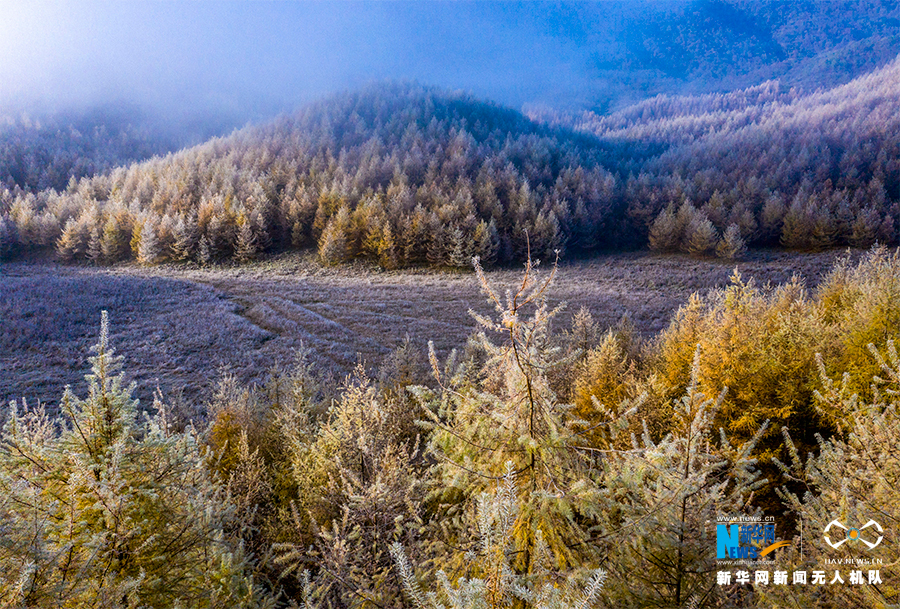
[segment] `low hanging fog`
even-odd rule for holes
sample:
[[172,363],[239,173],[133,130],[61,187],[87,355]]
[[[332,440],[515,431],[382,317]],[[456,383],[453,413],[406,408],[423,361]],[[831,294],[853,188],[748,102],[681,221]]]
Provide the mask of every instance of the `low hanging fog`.
[[163,116],[170,127],[208,121],[217,129],[263,120],[338,90],[353,89],[371,81],[402,80],[464,91],[517,109],[525,105],[567,111],[591,110],[604,113],[658,94],[688,94],[729,91],[777,78],[785,85],[810,89],[842,83],[895,57],[900,48],[896,2],[876,2],[866,11],[855,11],[843,3],[785,3],[778,0],[701,0],[578,2],[155,2],[151,3],[82,1],[30,2],[15,0],[0,4],[0,113],[26,112],[30,115],[103,106],[132,107]]
[[[176,114],[205,111],[245,121],[293,109],[305,101],[333,91],[385,79],[416,80],[454,89],[462,88],[509,105],[584,97],[584,54],[578,46],[570,8],[553,5],[529,5],[433,3],[273,3],[205,2],[175,3],[89,2],[38,3],[14,2],[0,6],[0,104],[33,111],[123,102]],[[603,11],[599,5],[589,12]]]

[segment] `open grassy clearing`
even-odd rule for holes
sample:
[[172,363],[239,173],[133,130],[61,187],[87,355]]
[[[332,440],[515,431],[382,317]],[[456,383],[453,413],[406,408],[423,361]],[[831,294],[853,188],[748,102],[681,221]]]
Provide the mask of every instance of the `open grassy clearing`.
[[[205,402],[222,366],[230,368],[242,381],[261,381],[273,365],[290,365],[294,350],[306,344],[322,367],[341,376],[360,360],[373,367],[407,336],[424,351],[428,339],[443,353],[463,344],[475,325],[467,309],[491,312],[474,275],[415,270],[385,272],[360,264],[328,269],[317,264],[311,254],[290,254],[244,266],[213,268],[119,266],[111,268],[65,266],[44,262],[11,263],[0,266],[0,398],[4,402],[22,397],[56,403],[66,382],[80,390],[89,346],[96,342],[100,309],[109,309],[113,341],[138,387],[137,395],[147,404],[157,384],[167,395],[182,389],[186,400]],[[842,251],[807,254],[761,251],[738,263],[641,252],[611,255],[561,264],[550,301],[568,303],[556,326],[563,330],[579,307],[586,306],[603,326],[614,325],[625,313],[646,337],[658,332],[692,292],[724,285],[735,268],[760,283],[781,283],[798,273],[814,286]],[[518,269],[489,272],[493,285],[511,285],[521,277]]]

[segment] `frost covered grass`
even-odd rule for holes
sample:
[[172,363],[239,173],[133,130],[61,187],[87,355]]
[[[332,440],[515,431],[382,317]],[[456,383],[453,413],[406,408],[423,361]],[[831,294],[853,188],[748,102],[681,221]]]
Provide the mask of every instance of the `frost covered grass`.
[[[321,368],[341,376],[361,361],[372,367],[407,337],[424,352],[430,339],[440,354],[463,345],[476,324],[467,313],[469,307],[486,314],[490,309],[473,274],[426,270],[382,271],[359,262],[335,268],[321,267],[310,253],[288,254],[241,266],[204,268],[172,265],[148,268],[132,265],[101,268],[34,262],[0,264],[0,401],[24,397],[56,404],[62,383],[79,384],[85,371],[84,356],[94,339],[100,309],[109,310],[115,343],[128,344],[126,369],[138,385],[137,396],[148,405],[156,385],[169,395],[181,390],[188,401],[204,402],[224,366],[245,382],[261,381],[273,365],[290,365],[293,350],[306,345]],[[569,304],[556,323],[566,328],[573,313],[585,306],[601,326],[612,326],[627,314],[639,332],[648,337],[664,328],[674,311],[694,292],[725,285],[735,267],[759,283],[784,283],[796,272],[814,286],[842,251],[807,254],[757,250],[740,263],[638,252],[561,263],[553,297]],[[488,272],[492,284],[511,288],[520,276],[519,268]]]

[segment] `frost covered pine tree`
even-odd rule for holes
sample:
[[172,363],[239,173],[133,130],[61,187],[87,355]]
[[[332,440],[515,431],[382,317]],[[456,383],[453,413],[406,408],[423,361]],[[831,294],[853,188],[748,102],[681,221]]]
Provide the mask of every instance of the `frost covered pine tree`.
[[693,255],[706,255],[714,249],[718,240],[718,235],[716,230],[711,221],[700,211],[696,215],[686,229],[684,246],[687,252]]
[[326,225],[319,240],[319,252],[320,260],[326,264],[339,264],[349,259],[352,253],[350,244],[348,240],[348,233],[351,223],[350,214],[347,206],[342,206],[336,215]]
[[[564,570],[591,565],[598,557],[595,547],[586,542],[598,516],[600,490],[592,478],[592,458],[575,431],[579,423],[571,413],[571,406],[560,403],[551,388],[547,374],[558,362],[554,360],[556,349],[550,346],[548,325],[555,312],[548,310],[545,297],[555,273],[542,280],[530,258],[520,285],[502,300],[491,288],[476,257],[475,270],[486,294],[499,313],[498,321],[471,312],[483,329],[478,339],[487,361],[480,373],[445,379],[432,350],[432,366],[441,388],[436,397],[421,389],[417,390],[431,419],[425,423],[433,429],[430,450],[437,460],[433,500],[440,517],[433,520],[443,529],[435,534],[447,548],[462,545],[475,527],[475,501],[479,495],[507,474],[507,462],[512,462],[519,510],[511,535],[516,554],[513,567],[523,573],[531,571],[537,559],[537,530],[541,531],[557,569]],[[487,337],[486,331],[498,333],[506,339],[498,346]],[[434,552],[442,552],[439,542]],[[463,560],[456,555],[448,560]]]
[[649,245],[651,249],[661,251],[675,251],[678,247],[681,236],[681,232],[674,209],[670,206],[662,210],[650,226],[649,237]]
[[714,400],[699,391],[699,348],[695,353],[691,381],[684,396],[674,404],[674,418],[672,431],[659,442],[653,442],[646,430],[641,439],[633,438],[632,450],[609,451],[603,462],[602,534],[594,541],[607,547],[610,578],[605,595],[611,607],[682,607],[691,601],[696,608],[718,606],[716,581],[709,575],[715,571],[715,549],[714,528],[709,525],[719,514],[754,513],[748,502],[752,492],[762,485],[753,452],[766,427],[765,423],[753,437],[739,446],[732,446],[723,430],[716,437],[713,431],[713,421],[724,400],[725,390]]
[[32,409],[12,403],[0,442],[0,605],[39,607],[267,607],[267,599],[253,583],[248,555],[225,534],[232,512],[227,498],[214,486],[206,467],[206,454],[194,432],[173,433],[168,426],[165,407],[157,403],[158,414],[141,417],[120,372],[121,360],[109,346],[107,317],[103,312],[99,345],[95,347],[87,399],[79,399],[67,388],[60,405],[66,419],[59,421],[40,407]]
[[325,607],[400,607],[400,587],[393,571],[389,548],[393,542],[414,540],[423,524],[425,486],[413,409],[405,402],[383,395],[359,367],[326,415],[327,419],[316,430],[304,425],[283,427],[297,496],[292,497],[289,520],[294,526],[280,535],[289,542],[275,544],[276,563],[283,567],[283,583],[289,573],[301,574],[312,565],[313,576],[308,585]]
[[722,238],[716,246],[715,252],[718,257],[733,260],[741,257],[747,250],[746,244],[741,235],[741,231],[737,224],[730,224],[726,230]]
[[140,232],[139,243],[137,251],[137,259],[140,264],[151,264],[157,261],[160,255],[160,246],[159,241],[151,220],[147,219],[143,224]]
[[[792,566],[796,570],[820,568],[826,558],[853,562],[857,558],[883,558],[884,564],[835,567],[849,583],[852,571],[857,570],[858,584],[822,587],[821,591],[792,587],[789,595],[775,590],[757,590],[767,603],[792,604],[801,606],[879,608],[894,606],[900,602],[897,529],[900,516],[900,359],[894,340],[887,341],[886,357],[870,344],[870,351],[883,372],[873,379],[873,399],[865,400],[852,390],[851,376],[845,372],[839,383],[828,376],[822,357],[816,357],[823,390],[815,392],[819,407],[828,412],[841,411],[845,413],[845,430],[827,439],[818,436],[818,454],[809,453],[804,460],[785,429],[784,433],[791,463],[779,464],[787,480],[807,490],[801,494],[784,487],[780,494],[786,505],[803,522],[803,556],[796,552]],[[854,528],[860,531],[860,541],[846,537],[848,530],[832,526],[831,540],[847,539],[835,549],[824,541],[825,529],[835,520],[848,529]],[[875,548],[864,547],[862,539],[874,544],[879,537],[884,537]],[[869,523],[874,522],[884,529],[884,533]]]
[[462,577],[454,584],[443,570],[437,573],[437,585],[434,591],[424,592],[400,542],[391,545],[391,552],[406,595],[418,609],[468,609],[472,608],[499,609],[514,606],[538,609],[589,609],[597,601],[606,579],[606,572],[598,568],[582,577],[561,578],[554,570],[554,559],[540,529],[536,531],[534,561],[528,575],[519,574],[511,565],[509,557],[515,554],[513,541],[521,506],[512,462],[506,462],[506,472],[493,493],[483,492],[478,498],[477,508],[479,539],[477,551],[466,552],[465,560],[480,577]]
[[234,258],[241,262],[247,262],[255,259],[260,249],[256,235],[251,224],[250,219],[242,215],[238,222],[239,226],[235,245]]

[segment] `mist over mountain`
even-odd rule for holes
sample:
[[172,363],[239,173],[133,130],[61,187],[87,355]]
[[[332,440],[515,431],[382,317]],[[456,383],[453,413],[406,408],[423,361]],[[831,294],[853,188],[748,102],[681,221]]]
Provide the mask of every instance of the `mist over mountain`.
[[219,115],[204,117],[163,117],[130,104],[118,103],[49,112],[18,112],[0,113],[0,183],[32,191],[47,189],[64,190],[70,180],[107,172],[115,167],[200,143],[238,126],[236,118]]
[[380,84],[326,98],[293,115],[163,157],[117,168],[105,175],[70,183],[64,192],[5,193],[1,199],[0,252],[7,254],[53,246],[63,260],[88,259],[97,263],[133,258],[140,262],[246,260],[290,248],[316,247],[323,262],[337,264],[362,256],[387,268],[426,263],[441,267],[466,267],[474,254],[488,264],[518,261],[530,254],[546,258],[561,250],[574,254],[639,246],[734,258],[748,246],[779,246],[800,249],[897,243],[900,220],[900,62],[896,61],[846,84],[807,95],[770,83],[725,95],[658,97],[611,115],[541,115],[539,123],[514,110],[467,95],[410,84]]
[[[444,4],[354,4],[352,13],[335,4],[66,5],[68,13],[50,5],[21,13],[26,26],[4,43],[8,49],[30,50],[9,72],[7,92],[21,90],[20,108],[40,84],[48,88],[33,112],[9,113],[0,128],[0,254],[54,246],[64,259],[165,261],[247,259],[272,251],[315,245],[325,260],[339,262],[363,255],[390,267],[421,263],[464,267],[473,253],[499,263],[521,258],[530,246],[543,254],[638,246],[735,256],[748,244],[806,248],[897,242],[899,183],[897,160],[898,3],[802,3],[694,0],[662,3]],[[71,20],[59,42],[37,55],[33,46],[51,35],[65,12]],[[23,67],[64,52],[73,43],[73,55],[33,75]],[[241,116],[262,125],[170,155],[240,125]],[[347,86],[274,121],[262,117]],[[74,34],[89,27],[94,35],[81,46]],[[95,107],[118,86],[118,101]],[[405,78],[366,85],[362,81],[399,75]],[[525,105],[527,116],[511,108]]]
[[[892,60],[900,51],[900,9],[894,0],[867,2],[799,2],[732,0],[674,0],[663,2],[633,0],[591,3],[406,3],[143,3],[88,1],[4,4],[0,32],[0,117],[26,115],[31,122],[77,125],[81,116],[99,117],[116,105],[138,109],[143,119],[130,122],[144,133],[131,151],[112,155],[94,146],[88,154],[121,161],[198,142],[176,131],[192,131],[194,135],[222,134],[248,123],[259,123],[328,94],[383,80],[411,80],[452,90],[460,89],[511,107],[527,106],[570,112],[590,110],[603,115],[657,95],[724,93],[778,79],[782,87],[809,91],[845,83]],[[5,118],[0,143],[21,156],[42,145],[21,121]],[[112,110],[106,130],[115,133],[122,114]],[[35,188],[39,184],[20,178],[12,181],[22,187]],[[7,183],[12,172],[3,160],[0,171]],[[83,167],[71,175],[86,175]]]

